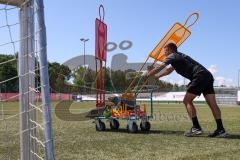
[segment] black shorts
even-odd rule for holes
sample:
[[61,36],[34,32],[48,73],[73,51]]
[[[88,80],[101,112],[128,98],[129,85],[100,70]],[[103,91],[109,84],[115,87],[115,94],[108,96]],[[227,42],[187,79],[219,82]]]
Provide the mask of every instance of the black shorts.
[[187,88],[187,92],[200,96],[201,94],[202,92],[204,96],[208,94],[215,94],[214,88],[213,85],[214,81],[213,76],[209,73],[200,73],[202,74],[198,74],[193,77],[192,81],[188,84]]

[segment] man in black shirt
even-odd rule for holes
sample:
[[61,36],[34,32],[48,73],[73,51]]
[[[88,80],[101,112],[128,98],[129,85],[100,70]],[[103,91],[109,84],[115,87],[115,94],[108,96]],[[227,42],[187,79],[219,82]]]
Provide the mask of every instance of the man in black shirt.
[[203,92],[204,97],[212,112],[217,124],[217,129],[213,133],[209,134],[209,137],[225,137],[226,133],[222,123],[221,116],[221,112],[216,102],[215,94],[213,86],[214,79],[211,73],[203,66],[199,63],[194,60],[190,57],[184,54],[177,51],[177,47],[174,43],[170,43],[164,47],[164,52],[166,57],[161,65],[151,70],[147,75],[147,77],[153,76],[158,73],[170,64],[171,67],[164,71],[158,78],[165,76],[169,74],[175,70],[177,73],[190,80],[187,88],[187,92],[184,98],[183,102],[185,105],[190,118],[192,119],[193,126],[189,131],[185,133],[185,136],[189,136],[188,137],[196,135],[201,135],[203,132],[201,127],[198,121],[196,110],[193,101],[196,97],[201,95]]

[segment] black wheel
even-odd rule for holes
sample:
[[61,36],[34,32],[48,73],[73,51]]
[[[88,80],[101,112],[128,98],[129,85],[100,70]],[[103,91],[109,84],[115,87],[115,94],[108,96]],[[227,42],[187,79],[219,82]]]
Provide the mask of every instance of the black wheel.
[[141,131],[150,131],[151,126],[150,122],[146,121],[148,122],[141,122],[140,125]]
[[96,124],[96,131],[102,131],[106,130],[106,128],[105,123],[99,120]]
[[114,119],[110,121],[110,128],[113,130],[118,130],[119,129],[119,125],[120,125],[118,121],[119,120]]
[[132,125],[130,124],[127,125],[127,129],[129,133],[137,133],[138,131],[138,127],[136,123],[137,122],[132,122]]

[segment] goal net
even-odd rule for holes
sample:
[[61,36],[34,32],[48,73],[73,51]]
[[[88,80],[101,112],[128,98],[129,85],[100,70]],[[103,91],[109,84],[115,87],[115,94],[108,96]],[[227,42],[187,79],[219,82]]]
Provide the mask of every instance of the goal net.
[[44,11],[43,0],[0,0],[0,84],[0,160],[11,159],[31,160],[40,159],[54,159],[51,120],[50,95],[49,90],[48,67],[47,59],[46,36],[46,32],[44,18]]

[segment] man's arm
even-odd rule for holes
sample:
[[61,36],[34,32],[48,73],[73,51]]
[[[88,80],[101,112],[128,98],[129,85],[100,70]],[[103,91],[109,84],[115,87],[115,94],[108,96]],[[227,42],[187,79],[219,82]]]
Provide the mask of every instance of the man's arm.
[[147,78],[148,77],[154,76],[157,72],[158,73],[168,65],[164,63],[161,64],[161,65],[155,68],[148,72],[150,73],[147,74]]
[[174,69],[175,68],[171,67],[169,68],[163,73],[158,76],[158,78],[160,78],[168,75],[174,71]]

